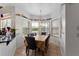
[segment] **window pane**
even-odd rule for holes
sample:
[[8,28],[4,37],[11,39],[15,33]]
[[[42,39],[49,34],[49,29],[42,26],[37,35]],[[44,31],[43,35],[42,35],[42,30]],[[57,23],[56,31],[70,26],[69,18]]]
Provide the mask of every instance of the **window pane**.
[[54,20],[52,23],[52,32],[53,36],[55,36],[59,37],[60,36],[59,31],[60,33],[60,24],[59,20]]
[[1,28],[7,27],[11,27],[11,19],[3,19],[5,20],[1,20]]
[[49,31],[49,21],[41,21],[41,32],[45,32],[48,33]]
[[24,35],[28,34],[28,29],[29,31],[28,26],[28,19],[25,19],[21,22],[23,22],[22,26],[22,30]]
[[36,32],[36,34],[39,30],[39,22],[37,21],[32,21],[32,32]]

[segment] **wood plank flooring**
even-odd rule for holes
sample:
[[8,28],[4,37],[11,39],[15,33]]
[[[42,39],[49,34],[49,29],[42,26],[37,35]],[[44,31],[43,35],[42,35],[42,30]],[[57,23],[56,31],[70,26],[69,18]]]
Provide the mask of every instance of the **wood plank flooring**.
[[[44,55],[46,56],[61,56],[61,52],[58,46],[53,43],[50,43],[49,46],[47,54]],[[21,47],[17,49],[16,48],[15,56],[26,56],[25,50],[25,46],[23,46]],[[32,56],[34,56],[33,50],[32,52],[31,49],[29,55]],[[39,54],[37,51],[37,56],[42,56],[40,52]]]

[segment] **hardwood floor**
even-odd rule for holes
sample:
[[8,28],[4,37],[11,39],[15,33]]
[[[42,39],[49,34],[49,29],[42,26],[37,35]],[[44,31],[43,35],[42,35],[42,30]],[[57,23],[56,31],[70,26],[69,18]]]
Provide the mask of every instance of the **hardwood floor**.
[[[49,46],[47,54],[44,55],[46,56],[61,56],[61,53],[59,47],[53,43],[50,43]],[[26,56],[25,50],[25,46],[23,46],[21,47],[17,49],[16,48],[15,56]],[[34,56],[33,50],[32,52],[31,49],[29,55],[32,56]],[[37,56],[42,56],[40,52],[39,54],[37,51],[36,55],[37,53]]]

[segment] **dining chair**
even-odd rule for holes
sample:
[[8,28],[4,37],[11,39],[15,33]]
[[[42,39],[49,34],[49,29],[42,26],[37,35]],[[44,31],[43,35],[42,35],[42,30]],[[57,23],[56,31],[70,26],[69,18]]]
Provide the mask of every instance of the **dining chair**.
[[41,32],[41,35],[46,35],[46,32]]
[[50,33],[46,39],[45,44],[45,51],[47,52],[49,45]]
[[38,34],[34,33],[29,33],[28,36],[36,36]]
[[0,29],[0,35],[2,35],[2,31]]
[[29,49],[34,50],[35,50],[35,54],[36,56],[36,52],[37,46],[36,45],[35,38],[33,37],[25,37],[25,38],[27,42],[28,46],[26,46],[26,54],[29,55]]

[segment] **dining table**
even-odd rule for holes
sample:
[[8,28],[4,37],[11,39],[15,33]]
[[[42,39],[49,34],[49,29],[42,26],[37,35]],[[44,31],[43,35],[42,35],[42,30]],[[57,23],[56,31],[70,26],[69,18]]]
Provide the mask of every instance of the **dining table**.
[[48,36],[49,35],[38,35],[34,36],[35,38],[36,44],[38,48],[40,48],[44,49],[45,47],[45,42]]
[[[45,48],[45,42],[48,36],[49,35],[35,35],[37,36],[32,36],[35,37],[36,45],[37,47],[41,49],[44,54]],[[28,45],[28,44],[25,43],[25,45],[29,46]],[[26,43],[26,40],[25,41]]]

